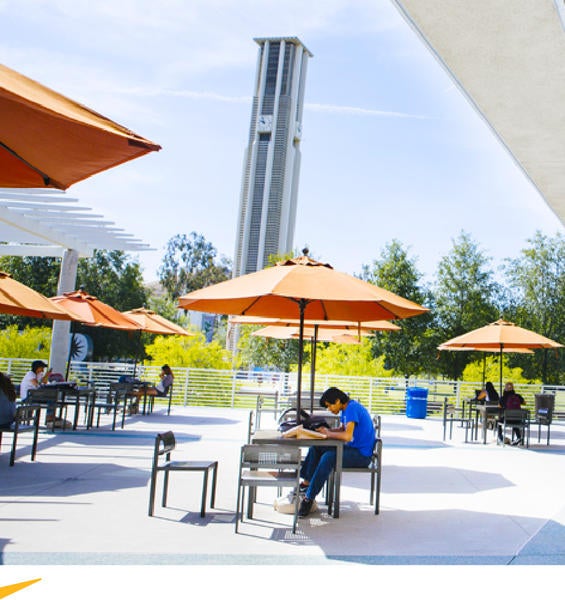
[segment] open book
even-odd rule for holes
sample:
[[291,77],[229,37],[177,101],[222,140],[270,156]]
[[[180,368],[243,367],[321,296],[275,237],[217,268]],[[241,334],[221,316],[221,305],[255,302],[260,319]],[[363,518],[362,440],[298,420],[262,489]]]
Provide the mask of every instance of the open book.
[[325,434],[315,431],[303,428],[303,425],[298,425],[282,433],[281,437],[285,438],[324,439],[328,437]]

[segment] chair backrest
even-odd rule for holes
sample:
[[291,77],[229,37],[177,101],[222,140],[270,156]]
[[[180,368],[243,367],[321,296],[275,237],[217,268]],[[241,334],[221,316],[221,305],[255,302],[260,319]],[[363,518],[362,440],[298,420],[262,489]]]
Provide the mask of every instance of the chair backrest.
[[40,387],[30,389],[26,398],[26,401],[40,401],[55,400],[59,399],[61,393],[59,388],[53,387]]
[[251,468],[260,468],[295,469],[300,467],[301,457],[301,451],[300,447],[291,446],[280,444],[250,444],[242,446],[241,454],[241,465]]
[[116,398],[124,395],[133,389],[133,384],[127,383],[117,383],[113,382],[115,383],[110,383],[108,390],[108,397],[107,395],[108,402],[114,402]]
[[152,469],[156,469],[159,462],[159,457],[166,454],[168,455],[175,448],[176,444],[175,436],[172,431],[168,431],[156,435],[154,448],[153,459],[153,465]]
[[528,417],[528,411],[525,409],[507,409],[503,411],[503,417],[505,421],[510,422],[521,422],[525,421]]
[[157,433],[155,445],[159,455],[162,455],[175,449],[176,443],[175,437],[172,431],[168,431],[164,433],[158,434]]
[[551,394],[535,394],[535,408],[536,414],[540,408],[545,409],[549,409],[553,412],[555,405],[555,396]]
[[375,430],[376,435],[376,439],[381,437],[381,416],[379,415],[373,415],[372,419]]

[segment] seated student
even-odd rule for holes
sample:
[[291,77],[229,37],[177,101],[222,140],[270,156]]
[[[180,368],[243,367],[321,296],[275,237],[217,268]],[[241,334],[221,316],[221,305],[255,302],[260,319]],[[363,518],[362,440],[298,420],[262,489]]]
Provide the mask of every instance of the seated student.
[[[331,439],[340,439],[346,442],[343,448],[343,467],[366,467],[370,463],[375,437],[375,429],[370,415],[366,408],[355,400],[350,399],[346,393],[335,387],[331,387],[324,392],[320,399],[320,405],[336,415],[341,412],[341,427],[333,429],[323,427],[316,429]],[[304,481],[300,484],[301,490],[305,490],[305,496],[299,507],[299,516],[304,517],[310,513],[316,495],[320,492],[336,465],[336,449],[331,447],[311,446],[301,468],[301,476]]]
[[0,372],[0,426],[10,426],[14,421],[16,410],[16,392],[11,380],[8,376]]
[[[514,390],[513,382],[507,382],[505,385],[503,394],[500,400],[500,405],[502,410],[511,410],[520,409],[525,402],[524,398]],[[518,445],[522,443],[521,434],[521,429],[518,427],[513,427],[513,440],[512,445]],[[503,440],[502,426],[499,422],[498,427],[498,441],[505,444],[507,440]]]
[[174,380],[174,376],[171,369],[167,363],[161,367],[160,380],[155,386],[148,386],[145,390],[141,389],[131,393],[137,397],[137,401],[130,409],[131,413],[138,412],[139,408],[138,409],[139,398],[145,394],[148,396],[152,396],[163,397],[167,396],[168,391]]
[[[20,397],[22,401],[26,400],[30,389],[36,389],[47,383],[52,372],[52,369],[45,371],[47,364],[40,360],[36,360],[32,362],[30,371],[25,374],[20,385]],[[46,412],[46,424],[51,424],[55,427],[69,427],[71,423],[62,419],[55,419],[55,401],[48,401]]]
[[482,401],[482,403],[489,405],[499,405],[499,395],[495,388],[493,384],[489,380],[486,384],[484,389],[480,391],[477,395],[477,400]]

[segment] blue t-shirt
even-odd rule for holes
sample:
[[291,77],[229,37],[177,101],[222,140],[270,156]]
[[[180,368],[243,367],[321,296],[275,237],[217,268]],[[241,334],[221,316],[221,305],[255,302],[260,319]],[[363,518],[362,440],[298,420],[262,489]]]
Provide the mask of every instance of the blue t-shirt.
[[341,415],[341,422],[344,427],[350,422],[354,422],[355,426],[352,440],[345,445],[358,449],[363,456],[371,456],[375,437],[375,429],[370,415],[366,408],[355,400],[350,400]]

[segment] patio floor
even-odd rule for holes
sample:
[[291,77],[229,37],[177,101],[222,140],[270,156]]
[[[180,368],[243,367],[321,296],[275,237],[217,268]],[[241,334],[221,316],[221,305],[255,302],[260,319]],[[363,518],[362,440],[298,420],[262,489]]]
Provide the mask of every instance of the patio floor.
[[[343,475],[340,519],[329,517],[321,499],[319,511],[300,521],[296,535],[291,532],[291,516],[273,511],[274,490],[260,489],[254,522],[245,521],[237,535],[233,532],[239,447],[246,441],[249,410],[192,407],[174,408],[170,416],[159,406],[152,415],[128,417],[125,430],[111,431],[107,424],[98,429],[51,433],[42,429],[36,462],[30,462],[28,447],[21,441],[15,466],[8,466],[10,436],[5,436],[0,462],[0,563],[9,566],[40,565],[224,565],[316,566],[347,565],[565,565],[565,424],[553,425],[550,447],[537,442],[537,430],[532,431],[530,449],[497,446],[490,431],[487,444],[464,442],[463,429],[455,428],[452,441],[442,442],[442,423],[436,419],[409,419],[401,415],[383,415],[383,472],[380,516],[375,516],[369,503],[368,475],[351,473]],[[168,508],[157,505],[154,518],[147,517],[150,466],[155,433],[171,429],[177,438],[176,458],[219,459],[219,477],[215,510],[210,508],[204,520],[199,515],[201,473],[172,473]],[[270,418],[263,414],[262,427],[270,426]]]

